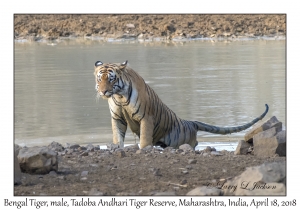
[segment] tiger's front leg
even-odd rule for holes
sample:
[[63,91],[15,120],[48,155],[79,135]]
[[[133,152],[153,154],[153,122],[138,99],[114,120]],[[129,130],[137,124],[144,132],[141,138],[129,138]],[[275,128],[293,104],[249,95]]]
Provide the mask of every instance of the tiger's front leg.
[[152,117],[142,118],[140,125],[140,147],[141,149],[149,145],[152,145],[153,147],[153,132],[154,126],[153,119]]
[[126,119],[120,118],[114,118],[112,115],[112,123],[113,139],[113,143],[115,144],[119,144],[120,148],[124,148],[124,141],[125,135],[127,128],[127,124],[125,120]]
[[115,144],[119,144],[120,148],[124,148],[124,141],[125,135],[127,128],[127,123],[124,116],[122,112],[122,107],[117,105],[113,100],[113,99],[110,98],[108,101],[111,115],[112,128],[113,134],[113,143]]

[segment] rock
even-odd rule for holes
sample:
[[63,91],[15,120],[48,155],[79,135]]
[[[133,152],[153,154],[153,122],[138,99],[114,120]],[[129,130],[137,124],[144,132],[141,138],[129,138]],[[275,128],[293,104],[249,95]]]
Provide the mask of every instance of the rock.
[[70,144],[69,147],[71,149],[77,149],[81,146],[78,144]]
[[184,179],[179,183],[182,185],[187,184],[187,180],[185,179]]
[[130,28],[134,29],[135,27],[135,25],[133,24],[126,24],[127,29],[128,28]]
[[32,147],[28,148],[23,148],[19,151],[18,158],[22,172],[33,174],[47,174],[51,171],[57,171],[58,167],[57,154],[58,153],[46,147]]
[[103,196],[104,194],[105,193],[101,192],[94,188],[93,188],[89,191],[88,195],[91,196]]
[[179,148],[180,149],[184,151],[194,151],[194,148],[192,147],[188,144],[182,144],[184,145],[180,145]]
[[19,154],[19,150],[23,148],[17,144],[14,144],[14,150],[17,156]]
[[197,160],[195,159],[189,159],[188,162],[188,164],[196,164],[197,162]]
[[247,168],[242,174],[225,183],[224,186],[237,186],[237,189],[224,189],[224,195],[233,195],[237,196],[252,195],[258,196],[263,195],[286,195],[286,164],[283,160],[283,162],[278,162],[266,163],[259,166]]
[[115,152],[115,153],[118,157],[122,158],[126,156],[124,150],[122,149],[117,149]]
[[89,152],[88,151],[84,151],[80,153],[80,156],[88,156],[89,154]]
[[18,159],[18,151],[16,151],[16,147],[15,146],[14,159],[14,184],[17,185],[21,184],[21,171]]
[[282,129],[282,122],[278,121],[278,119],[274,116],[268,120],[264,122],[260,122],[256,124],[253,128],[246,133],[244,137],[246,142],[251,143],[253,142],[253,136],[256,134],[269,129],[273,127],[275,127],[277,132],[281,131]]
[[182,171],[183,174],[187,174],[190,173],[186,170]]
[[126,152],[133,151],[134,152],[140,149],[138,144],[133,144],[135,145],[130,145],[125,147],[124,150]]
[[281,131],[274,136],[271,135],[275,133],[275,128],[272,128],[268,130],[255,135],[253,138],[254,151],[254,155],[261,157],[271,157],[277,154],[280,156],[286,156],[286,132],[285,130]]
[[206,186],[200,186],[202,187],[198,187],[190,191],[185,195],[190,196],[217,196],[221,195],[221,190],[217,188],[210,188]]
[[222,156],[224,154],[220,154],[222,153],[216,151],[212,151],[210,154],[213,156]]
[[57,173],[54,171],[50,171],[49,174],[51,176],[57,176]]
[[81,177],[86,177],[87,176],[89,172],[87,171],[82,171],[81,173]]
[[86,149],[90,151],[95,150],[95,146],[92,144],[88,144],[86,147]]
[[[271,128],[269,129],[268,129],[259,133],[255,134],[253,137],[253,141],[260,139],[263,139],[270,138],[276,135],[277,133],[277,132],[276,128]],[[254,143],[253,144],[254,146]]]
[[239,140],[238,143],[237,147],[234,153],[236,155],[246,155],[248,153],[249,149],[252,145],[247,142],[243,140]]
[[204,151],[207,152],[211,152],[212,150],[213,149],[209,146],[207,146]]
[[151,145],[149,145],[145,147],[141,150],[149,151],[153,149],[153,146]]
[[151,171],[153,171],[153,175],[156,176],[162,176],[160,169],[161,168],[152,168]]
[[136,151],[136,154],[145,154],[147,152],[145,151],[146,150],[140,149]]
[[52,142],[48,145],[48,148],[52,150],[57,152],[61,152],[64,151],[65,148],[59,143],[54,141]]
[[176,196],[176,193],[173,191],[168,191],[166,192],[158,192],[153,195],[155,196]]
[[163,152],[166,153],[170,152],[173,153],[175,152],[175,149],[172,147],[167,147],[165,148],[164,148]]
[[205,157],[209,155],[210,154],[205,152],[201,155]]
[[108,150],[113,151],[114,151],[119,148],[120,148],[119,144],[109,143],[107,144],[106,145]]
[[79,151],[86,151],[88,149],[86,147],[82,146],[81,146],[76,149]]

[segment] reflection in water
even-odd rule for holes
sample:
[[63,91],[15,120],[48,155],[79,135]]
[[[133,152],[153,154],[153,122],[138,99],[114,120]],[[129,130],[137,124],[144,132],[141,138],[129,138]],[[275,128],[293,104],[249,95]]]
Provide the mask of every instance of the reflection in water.
[[[274,115],[285,124],[285,41],[258,40],[254,41],[213,42],[207,41],[175,42],[168,43],[156,42],[137,43],[133,41],[129,42],[113,42],[66,40],[53,45],[45,43],[15,43],[15,82],[14,86],[15,98],[15,143],[30,145],[48,145],[51,141],[66,142],[75,142],[83,144],[92,143],[104,144],[111,141],[112,135],[109,109],[106,100],[96,100],[95,84],[93,73],[93,64],[98,60],[105,62],[121,62],[128,60],[131,67],[138,72],[168,106],[183,119],[195,120],[219,126],[234,126],[246,123],[263,113],[266,102],[271,107],[266,119]],[[202,142],[213,141],[235,142],[242,137],[245,132],[223,136],[198,131],[198,141]],[[128,129],[126,137],[126,143],[134,143],[132,132]]]

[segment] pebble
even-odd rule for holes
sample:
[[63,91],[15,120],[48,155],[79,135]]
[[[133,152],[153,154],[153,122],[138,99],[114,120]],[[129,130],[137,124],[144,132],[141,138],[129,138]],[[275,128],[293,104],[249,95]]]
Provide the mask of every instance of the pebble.
[[145,154],[147,152],[145,151],[146,150],[140,149],[136,151],[136,154]]
[[197,162],[197,160],[195,159],[189,159],[188,162],[188,164],[196,164]]
[[124,150],[122,149],[118,149],[114,152],[116,153],[118,157],[122,158],[126,156]]
[[103,196],[104,194],[105,193],[101,192],[94,188],[92,188],[88,193],[88,195],[93,196]]
[[80,156],[88,156],[90,154],[86,151],[85,151],[81,153],[80,152]]
[[51,176],[57,176],[57,173],[54,171],[50,171],[49,174]]
[[224,155],[220,153],[215,151],[213,151],[212,150],[211,155],[216,156],[221,156]]
[[88,171],[82,171],[81,174],[82,177],[84,177],[88,175]]
[[185,170],[181,172],[184,174],[188,174],[189,172]]

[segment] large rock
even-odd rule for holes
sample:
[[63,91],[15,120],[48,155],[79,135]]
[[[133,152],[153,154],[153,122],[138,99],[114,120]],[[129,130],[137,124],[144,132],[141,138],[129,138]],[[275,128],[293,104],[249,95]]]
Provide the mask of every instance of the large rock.
[[[283,160],[283,162],[278,162],[266,163],[259,166],[247,168],[242,174],[227,182],[223,185],[225,189],[224,190],[224,195],[234,195],[238,196],[251,195],[286,195],[286,164]],[[233,188],[227,186],[234,186]]]
[[29,148],[23,148],[19,151],[18,158],[18,159],[20,166],[22,172],[33,174],[47,174],[51,171],[57,171],[58,167],[57,156],[57,152],[56,152],[52,150],[47,147],[31,147]]
[[252,145],[243,140],[239,140],[238,143],[238,145],[234,153],[236,155],[246,155],[248,153],[249,149]]
[[268,130],[255,135],[253,138],[254,151],[254,155],[262,157],[271,157],[277,154],[280,156],[286,156],[286,131],[284,130],[276,134],[276,129],[272,128]]
[[277,132],[281,131],[282,129],[282,122],[278,121],[278,119],[274,116],[268,120],[264,122],[259,122],[255,125],[254,125],[252,129],[246,133],[244,137],[246,142],[251,143],[253,142],[253,136],[261,132],[269,129],[275,127]]
[[19,151],[21,148],[17,145],[15,145],[14,158],[14,184],[16,185],[21,184],[21,171],[18,159],[18,155]]

